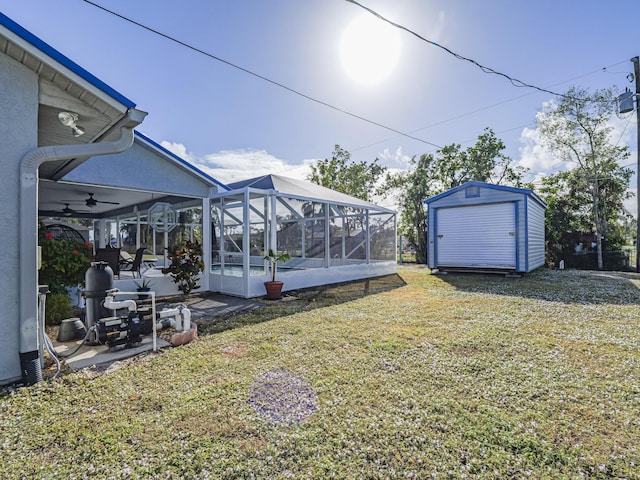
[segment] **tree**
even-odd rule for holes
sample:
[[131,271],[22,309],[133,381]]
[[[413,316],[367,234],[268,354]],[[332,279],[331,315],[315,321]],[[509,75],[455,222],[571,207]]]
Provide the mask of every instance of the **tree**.
[[386,171],[386,167],[382,166],[377,158],[371,164],[364,161],[358,162],[352,161],[350,153],[336,144],[331,159],[320,160],[311,166],[311,174],[306,178],[310,181],[319,185],[371,202],[380,191],[380,183]]
[[436,165],[436,158],[430,154],[423,154],[417,160],[413,156],[411,163],[414,167],[413,171],[401,172],[387,176],[386,185],[390,192],[397,192],[397,200],[400,212],[399,231],[416,250],[416,262],[421,263],[426,263],[427,248],[426,235],[427,228],[425,207],[423,201],[435,192],[432,180],[434,176],[434,169]]
[[386,184],[387,189],[396,195],[400,211],[400,221],[399,230],[409,243],[416,248],[416,260],[421,263],[425,263],[427,254],[426,233],[426,214],[423,200],[472,180],[517,186],[522,186],[522,176],[524,169],[513,165],[513,160],[503,153],[505,147],[503,142],[497,138],[491,129],[486,128],[474,145],[465,150],[458,144],[446,145],[434,154],[422,154],[417,161],[415,157],[410,162],[415,168],[411,171],[387,175]]
[[437,153],[438,157],[435,167],[433,180],[438,183],[441,191],[449,190],[469,181],[479,181],[497,184],[507,184],[515,186],[522,186],[522,175],[525,171],[522,167],[514,166],[512,159],[503,153],[505,146],[503,142],[495,136],[494,132],[489,128],[485,128],[484,133],[478,136],[476,144],[463,151],[458,143],[442,147]]
[[[606,233],[615,230],[614,224],[626,213],[622,202],[629,196],[627,190],[632,172],[618,163],[629,157],[628,147],[613,144],[611,136],[612,128],[610,121],[615,112],[614,94],[612,89],[597,90],[592,95],[585,89],[573,87],[557,102],[548,102],[537,117],[537,127],[543,144],[560,160],[572,164],[572,172],[549,180],[545,191],[548,203],[553,207],[568,208],[561,213],[574,218],[577,210],[583,216],[582,221],[575,224],[586,230],[581,233],[595,232],[597,248],[597,269],[603,269],[603,256],[602,239]],[[550,226],[548,233],[555,236],[550,239],[560,245],[568,239],[556,231],[556,226]],[[574,195],[571,202],[557,201],[557,196]],[[547,214],[554,218],[554,211]]]

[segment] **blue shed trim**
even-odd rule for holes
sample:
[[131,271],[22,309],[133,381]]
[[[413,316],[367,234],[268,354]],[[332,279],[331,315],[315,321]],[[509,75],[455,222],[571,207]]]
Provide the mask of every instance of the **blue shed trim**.
[[525,195],[534,199],[546,208],[546,203],[535,194],[532,190],[508,186],[491,184],[477,181],[470,181],[423,201],[427,205],[442,198],[449,196],[470,186],[476,186],[480,187]]
[[208,181],[219,186],[225,190],[230,192],[231,188],[217,180],[209,175],[162,146],[148,137],[138,131],[134,131],[135,135],[150,144],[155,148],[159,150],[164,154],[170,156],[174,160]]
[[[433,212],[433,250],[433,261],[434,259],[433,265],[436,266],[438,265],[438,243],[437,216],[438,209],[434,207]],[[427,252],[428,250],[428,243],[427,245]],[[431,209],[428,210],[431,212]]]
[[135,108],[136,104],[96,77],[42,40],[34,35],[2,13],[0,13],[0,24],[30,44],[70,70],[74,73],[88,82],[123,105],[128,108]]

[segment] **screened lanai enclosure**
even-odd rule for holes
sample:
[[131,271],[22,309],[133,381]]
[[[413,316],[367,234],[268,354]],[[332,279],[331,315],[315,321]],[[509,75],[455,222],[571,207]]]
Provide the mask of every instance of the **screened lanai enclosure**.
[[210,290],[249,298],[265,295],[264,281],[271,279],[270,264],[264,260],[265,253],[271,249],[278,254],[288,253],[292,259],[277,266],[277,280],[284,281],[284,291],[396,273],[396,217],[393,211],[314,184],[275,175],[269,175],[227,185],[232,190],[214,195],[212,199],[212,262],[210,278]]

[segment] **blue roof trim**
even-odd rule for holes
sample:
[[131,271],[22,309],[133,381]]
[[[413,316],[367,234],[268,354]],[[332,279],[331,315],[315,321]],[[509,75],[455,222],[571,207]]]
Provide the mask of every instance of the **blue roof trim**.
[[136,104],[96,77],[42,40],[0,12],[0,24],[53,59],[67,68],[71,71],[128,108],[135,108]]
[[138,131],[134,131],[134,135],[149,143],[155,148],[159,150],[163,153],[169,156],[176,161],[191,170],[198,175],[203,177],[213,183],[228,191],[232,190],[230,187],[217,180],[188,162],[167,149],[163,147],[156,142],[151,139]]
[[471,186],[477,186],[482,188],[486,188],[530,196],[539,202],[542,206],[546,208],[546,203],[535,194],[532,190],[501,185],[491,184],[485,182],[475,181],[470,181],[425,200],[422,202],[427,205],[433,202]]

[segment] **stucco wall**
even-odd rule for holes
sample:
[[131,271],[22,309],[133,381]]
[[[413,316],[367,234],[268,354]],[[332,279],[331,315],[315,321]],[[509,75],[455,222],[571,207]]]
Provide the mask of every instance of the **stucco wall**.
[[[4,250],[0,258],[0,352],[0,385],[21,378],[19,355],[19,254],[35,254],[35,252],[23,252],[19,243],[18,203],[19,193],[19,163],[24,154],[37,146],[38,80],[36,74],[4,55],[0,55],[0,136],[2,175],[2,188],[0,188],[0,203],[3,207],[0,211],[0,244]],[[35,301],[36,292],[32,292]]]
[[209,197],[209,187],[203,182],[177,166],[173,165],[164,158],[144,147],[137,139],[133,146],[120,154],[106,155],[99,158],[91,158],[67,175],[65,180],[127,188],[138,189],[189,196]]

